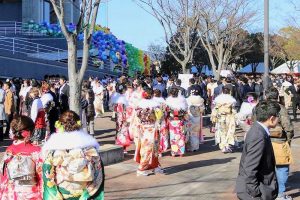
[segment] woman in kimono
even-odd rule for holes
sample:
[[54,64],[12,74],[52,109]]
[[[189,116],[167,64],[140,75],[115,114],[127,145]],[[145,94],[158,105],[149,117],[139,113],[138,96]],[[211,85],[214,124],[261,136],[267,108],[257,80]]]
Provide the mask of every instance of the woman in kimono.
[[164,116],[160,108],[160,104],[152,99],[153,93],[151,89],[147,88],[143,93],[143,99],[139,103],[136,109],[137,116],[140,120],[140,125],[138,143],[136,147],[135,156],[135,161],[139,163],[139,166],[137,172],[137,176],[141,175],[146,176],[153,173],[164,173],[160,166],[158,159],[158,155],[159,151],[158,152],[159,144],[158,145],[159,137],[159,120]]
[[94,104],[96,116],[96,118],[102,116],[104,113],[104,107],[103,103],[104,93],[104,89],[100,81],[98,81],[95,83],[95,87],[94,85],[93,89],[95,97]]
[[39,98],[40,93],[39,89],[37,87],[33,87],[29,92],[29,95],[32,100],[33,100],[30,108],[30,116],[32,120],[33,120],[35,124],[35,128],[31,139],[34,145],[39,145],[45,140],[46,134],[46,126],[47,128],[46,119],[46,115],[42,100],[41,100],[40,96]]
[[166,152],[168,148],[169,144],[169,133],[167,125],[166,111],[166,107],[165,100],[162,96],[161,90],[157,89],[155,90],[154,91],[154,95],[153,100],[159,103],[160,107],[160,108],[164,114],[162,118],[159,121],[159,130],[160,132],[159,137],[160,135],[159,144],[159,156],[162,157],[162,153]]
[[142,96],[143,92],[142,83],[140,80],[137,79],[133,81],[133,86],[134,90],[132,94],[130,99],[129,104],[133,106],[132,120],[131,121],[129,124],[129,132],[134,141],[135,145],[137,146],[139,134],[138,136],[139,130],[140,120],[137,116],[136,114],[136,110],[137,106],[142,99],[143,99]]
[[26,116],[28,115],[28,111],[25,103],[25,100],[30,89],[31,89],[30,82],[29,80],[24,80],[22,85],[21,88],[19,95],[20,101],[20,115],[26,115]]
[[0,200],[42,200],[42,184],[41,177],[42,161],[40,155],[41,148],[32,144],[30,140],[31,135],[33,132],[35,124],[29,117],[25,116],[18,116],[12,119],[10,132],[13,143],[6,150],[3,159],[1,163],[0,174]]
[[[127,89],[125,93],[126,100],[128,101],[128,106],[126,108],[126,120],[129,125],[131,124],[135,115],[134,111],[136,106],[134,103],[133,99],[133,95],[134,91],[131,83],[126,84],[126,86]],[[134,138],[133,133],[129,128],[129,131],[130,139],[133,141]]]
[[231,146],[235,145],[235,140],[236,118],[236,112],[234,108],[236,101],[230,94],[230,93],[229,89],[225,88],[223,88],[223,93],[218,96],[215,100],[215,106],[213,109],[211,116],[211,120],[215,125],[216,132],[215,133],[215,140],[216,144],[219,144],[219,148],[221,149],[223,153],[231,153],[232,151]]
[[187,98],[188,106],[188,115],[189,117],[187,125],[187,132],[188,140],[187,147],[188,151],[195,151],[199,150],[199,146],[201,142],[202,143],[204,139],[202,133],[202,113],[203,113],[205,109],[203,97],[202,99],[201,96],[197,95],[192,95]]
[[129,124],[127,121],[126,113],[126,109],[128,105],[128,102],[125,96],[126,89],[124,85],[121,84],[117,86],[117,91],[119,95],[116,95],[112,100],[113,107],[116,114],[116,143],[117,145],[121,145],[124,149],[124,153],[126,154],[127,153],[126,148],[130,146],[131,142],[129,132]]
[[166,108],[168,116],[168,127],[170,136],[171,154],[174,158],[176,155],[183,156],[184,154],[186,149],[185,145],[186,141],[186,129],[185,127],[186,123],[188,106],[185,98],[181,96],[178,96],[178,89],[176,88],[171,88],[169,94],[170,92],[170,96],[166,99],[166,104],[167,108]]
[[44,161],[42,169],[43,179],[43,200],[60,200],[67,199],[78,200],[85,199],[104,200],[104,170],[99,151],[99,144],[94,138],[82,129],[80,118],[74,111],[67,111],[62,114],[56,124],[57,129],[57,133],[52,134],[49,140],[45,144],[42,149]]
[[246,98],[241,105],[241,107],[239,111],[239,113],[237,113],[237,117],[238,125],[242,128],[245,133],[247,133],[251,126],[253,122],[252,123],[253,111],[254,107],[257,105],[258,101],[258,96],[255,94],[257,93],[248,93],[246,96]]

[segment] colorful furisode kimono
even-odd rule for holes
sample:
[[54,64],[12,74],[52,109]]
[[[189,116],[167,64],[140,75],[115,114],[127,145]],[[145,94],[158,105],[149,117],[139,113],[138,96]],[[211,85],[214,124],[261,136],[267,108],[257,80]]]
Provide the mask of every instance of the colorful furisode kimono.
[[188,114],[189,118],[187,124],[187,132],[188,140],[187,147],[189,151],[197,151],[199,148],[200,143],[203,141],[202,126],[202,114],[205,108],[204,103],[204,99],[199,96],[195,96],[191,95],[187,100],[188,104]]
[[[135,92],[127,90],[125,93],[126,100],[128,101],[128,104],[126,108],[126,120],[129,125],[129,127],[132,122],[133,122],[133,118],[135,117],[135,108],[134,101],[132,101],[133,97],[133,93]],[[134,135],[133,132],[129,129],[129,133],[131,141],[135,140],[134,139]]]
[[32,145],[33,144],[23,142],[18,144],[14,142],[11,146],[8,147],[6,151],[2,163],[1,161],[0,178],[0,200],[42,200],[42,184],[41,177],[42,161],[40,157],[40,147]]
[[211,117],[211,121],[216,124],[215,125],[216,132],[215,133],[215,140],[216,144],[219,144],[219,148],[224,152],[231,152],[231,146],[235,144],[235,140],[236,118],[236,112],[234,108],[233,108],[236,101],[231,95],[225,94],[220,94],[215,100],[215,106],[212,112]]
[[123,146],[123,147],[125,151],[127,147],[130,146],[131,142],[129,132],[129,125],[127,121],[126,112],[126,108],[128,105],[128,101],[127,101],[125,96],[123,95],[118,95],[116,99],[113,100],[113,103],[114,111],[116,114],[116,144],[119,145]]
[[143,99],[139,104],[136,109],[137,117],[140,118],[139,135],[138,142],[136,147],[135,156],[135,161],[139,163],[138,171],[142,171],[151,170],[159,167],[158,155],[159,151],[158,150],[159,146],[158,141],[159,143],[159,127],[158,122],[162,117],[163,113],[160,109],[160,105],[155,101],[151,100]]
[[34,131],[32,135],[31,141],[39,144],[43,141],[45,140],[46,132],[46,126],[47,128],[46,119],[46,114],[44,109],[43,104],[40,98],[36,98],[32,103],[30,115],[31,119],[35,122],[35,127]]
[[165,114],[166,107],[165,100],[161,97],[154,97],[153,100],[158,102],[160,104],[160,108],[164,114],[164,115],[159,122],[159,130],[160,132],[159,137],[160,135],[159,144],[159,153],[161,154],[164,152],[166,152],[169,146],[169,131],[167,125],[167,117]]
[[42,169],[44,190],[43,195],[43,200],[62,200],[66,199],[79,200],[88,200],[86,199],[100,200],[104,200],[104,169],[99,152],[99,144],[94,138],[84,131],[78,129],[78,131],[58,133],[52,134],[50,138],[43,147],[43,153],[44,161]]
[[171,152],[172,156],[180,155],[180,156],[184,155],[186,149],[185,145],[186,139],[186,118],[187,110],[188,106],[185,98],[181,97],[173,98],[175,97],[168,97],[166,101],[168,117],[168,126],[170,138]]
[[142,99],[142,91],[136,90],[132,93],[129,103],[134,108],[132,111],[132,116],[131,120],[129,124],[129,132],[131,137],[133,138],[135,145],[137,145],[139,136],[139,132],[140,120],[137,116],[136,109],[139,104],[139,103]]

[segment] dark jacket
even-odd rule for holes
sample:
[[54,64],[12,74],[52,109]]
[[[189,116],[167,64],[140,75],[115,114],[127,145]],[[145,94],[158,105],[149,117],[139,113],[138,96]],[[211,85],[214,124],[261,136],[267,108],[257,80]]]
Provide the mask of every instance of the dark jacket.
[[190,85],[192,86],[188,87],[186,97],[188,97],[193,94],[193,95],[200,96],[202,97],[203,95],[201,86],[197,84],[193,84],[195,85]]
[[172,86],[168,88],[168,94],[169,94],[171,89],[174,88],[178,89],[180,94],[184,97],[186,96],[186,91],[183,87],[179,86],[178,86],[174,84],[173,86],[172,84]]
[[267,133],[264,129],[259,123],[255,122],[248,132],[246,137],[242,154],[239,168],[239,172],[236,183],[236,190],[238,198],[242,200],[249,200],[254,198],[265,200],[272,200],[277,198],[278,192],[278,185],[275,170],[275,159],[271,141]]
[[61,86],[64,88],[60,89],[59,90],[59,101],[61,110],[61,114],[62,113],[67,110],[69,109],[69,89],[70,91],[69,85],[66,84],[65,86]]

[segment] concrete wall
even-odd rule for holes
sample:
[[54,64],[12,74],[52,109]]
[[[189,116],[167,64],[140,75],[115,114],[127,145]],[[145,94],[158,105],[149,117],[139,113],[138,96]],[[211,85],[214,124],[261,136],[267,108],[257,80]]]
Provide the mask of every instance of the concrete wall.
[[22,4],[21,2],[19,3],[0,3],[0,21],[22,21]]

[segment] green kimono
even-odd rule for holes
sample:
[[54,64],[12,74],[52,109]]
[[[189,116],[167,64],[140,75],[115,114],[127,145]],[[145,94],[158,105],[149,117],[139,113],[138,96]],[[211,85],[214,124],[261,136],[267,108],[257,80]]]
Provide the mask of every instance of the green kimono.
[[90,148],[66,150],[52,150],[47,152],[47,156],[43,164],[43,181],[44,185],[43,200],[61,200],[65,199],[70,200],[104,200],[104,168],[99,154],[95,147],[88,147]]

